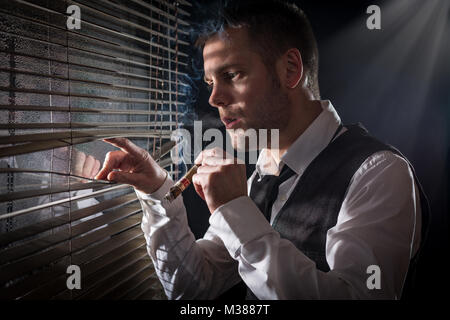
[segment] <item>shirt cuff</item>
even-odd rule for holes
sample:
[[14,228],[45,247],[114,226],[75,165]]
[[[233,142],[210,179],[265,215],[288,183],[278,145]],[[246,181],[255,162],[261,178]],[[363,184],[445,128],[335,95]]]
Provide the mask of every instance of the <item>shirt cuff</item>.
[[240,254],[242,246],[265,235],[275,232],[254,202],[247,196],[241,196],[221,206],[214,211],[209,220],[211,228],[213,228],[215,232],[221,239],[232,257],[237,258]]
[[164,197],[166,194],[174,184],[174,182],[171,178],[169,174],[167,174],[164,182],[159,189],[158,189],[154,192],[150,194],[145,193],[136,189],[135,190],[136,193],[139,199],[144,200],[149,200],[155,202],[161,202]]

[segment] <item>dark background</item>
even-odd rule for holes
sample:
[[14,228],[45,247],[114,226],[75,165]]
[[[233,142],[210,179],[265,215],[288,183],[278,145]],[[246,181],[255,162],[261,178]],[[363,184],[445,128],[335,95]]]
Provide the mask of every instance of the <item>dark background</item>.
[[[428,299],[442,298],[449,282],[446,273],[449,244],[448,196],[449,164],[450,77],[450,0],[406,0],[374,1],[357,0],[353,1],[295,1],[305,12],[309,18],[317,39],[320,59],[319,80],[322,99],[330,99],[345,124],[360,122],[376,137],[398,148],[412,163],[430,201],[432,211],[430,233],[419,269],[420,297]],[[202,81],[202,62],[200,56],[193,51],[192,74],[194,99],[187,119],[186,128],[192,131],[192,120],[206,120],[203,125],[204,129],[215,127],[225,130],[218,119],[217,110],[208,105],[208,93]],[[197,238],[202,237],[208,226],[209,213],[205,205],[192,188],[183,193],[191,229]],[[366,21],[369,16],[366,12],[367,7],[373,3],[381,7],[381,30],[367,30]],[[195,1],[194,6],[193,25],[215,10],[212,1]],[[249,166],[248,175],[253,168]]]

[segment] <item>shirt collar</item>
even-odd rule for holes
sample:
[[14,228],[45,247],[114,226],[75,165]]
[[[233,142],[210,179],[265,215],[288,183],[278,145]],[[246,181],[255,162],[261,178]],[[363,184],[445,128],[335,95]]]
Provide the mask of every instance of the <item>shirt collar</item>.
[[322,111],[319,115],[302,134],[298,137],[281,158],[280,160],[273,156],[268,149],[262,149],[256,164],[256,171],[260,177],[266,175],[278,175],[284,163],[297,174],[302,174],[307,167],[329,143],[340,124],[341,120],[335,109],[329,100],[321,100]]

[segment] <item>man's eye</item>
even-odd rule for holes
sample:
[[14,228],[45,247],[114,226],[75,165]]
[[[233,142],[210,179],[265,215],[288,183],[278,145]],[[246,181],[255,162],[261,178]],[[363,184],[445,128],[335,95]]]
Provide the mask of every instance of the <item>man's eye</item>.
[[228,72],[226,73],[225,74],[225,78],[226,78],[230,80],[232,80],[237,77],[239,73],[237,72]]
[[210,92],[212,91],[213,87],[213,83],[206,83],[207,90]]

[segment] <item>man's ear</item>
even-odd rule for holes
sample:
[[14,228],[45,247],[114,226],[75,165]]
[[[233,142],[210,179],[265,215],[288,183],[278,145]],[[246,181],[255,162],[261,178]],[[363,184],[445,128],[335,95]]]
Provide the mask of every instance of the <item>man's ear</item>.
[[285,55],[286,61],[285,68],[286,66],[286,87],[293,89],[298,86],[302,78],[303,74],[303,65],[301,55],[298,49],[292,48],[287,51]]

